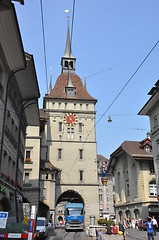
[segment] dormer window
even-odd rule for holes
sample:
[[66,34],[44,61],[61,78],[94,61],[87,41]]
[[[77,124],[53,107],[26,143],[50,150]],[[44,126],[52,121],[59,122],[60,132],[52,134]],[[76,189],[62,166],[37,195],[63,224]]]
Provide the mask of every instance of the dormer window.
[[74,97],[75,95],[75,88],[67,88],[66,91],[67,96],[70,97]]
[[150,151],[150,147],[149,146],[145,146],[145,150],[148,154]]

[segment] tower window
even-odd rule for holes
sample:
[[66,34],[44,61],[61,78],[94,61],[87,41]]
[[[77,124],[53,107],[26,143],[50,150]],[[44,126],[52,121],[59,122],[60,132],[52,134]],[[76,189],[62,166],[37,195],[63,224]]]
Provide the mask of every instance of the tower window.
[[79,132],[82,132],[82,123],[79,123]]
[[62,155],[62,149],[58,149],[58,159],[61,159]]
[[68,68],[68,61],[65,61],[65,68]]
[[80,159],[83,159],[83,149],[79,149],[79,155]]
[[70,128],[67,128],[67,137],[69,140],[70,136]]
[[62,122],[59,122],[59,131],[62,131]]
[[73,61],[70,61],[70,68],[73,69]]
[[79,171],[80,175],[80,181],[84,181],[83,180],[84,171],[82,170]]
[[82,104],[80,104],[80,109],[82,109]]
[[74,137],[74,128],[71,128],[71,139],[75,138]]
[[82,141],[82,136],[79,136],[79,140]]
[[76,109],[76,103],[74,103],[74,109]]

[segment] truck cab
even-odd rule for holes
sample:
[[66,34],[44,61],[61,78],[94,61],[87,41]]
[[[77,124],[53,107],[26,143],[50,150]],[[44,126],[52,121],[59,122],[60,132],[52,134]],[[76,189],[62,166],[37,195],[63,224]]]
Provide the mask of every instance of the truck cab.
[[68,230],[83,230],[84,228],[84,212],[83,203],[67,203],[65,206],[65,228],[66,232]]

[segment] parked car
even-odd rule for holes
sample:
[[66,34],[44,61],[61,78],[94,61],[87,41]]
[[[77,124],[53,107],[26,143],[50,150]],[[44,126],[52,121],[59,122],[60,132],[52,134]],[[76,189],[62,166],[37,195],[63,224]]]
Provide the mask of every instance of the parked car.
[[146,224],[147,220],[144,220],[140,219],[138,223],[138,228],[141,232],[143,230],[146,231],[147,229],[147,228]]
[[43,239],[47,237],[47,228],[48,230],[47,225],[47,221],[45,217],[37,217],[36,230],[37,235],[36,233],[37,237],[38,238]]

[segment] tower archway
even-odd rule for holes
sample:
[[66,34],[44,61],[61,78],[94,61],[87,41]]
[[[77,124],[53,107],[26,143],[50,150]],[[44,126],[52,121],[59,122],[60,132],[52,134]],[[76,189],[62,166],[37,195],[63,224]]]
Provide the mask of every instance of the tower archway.
[[64,224],[65,218],[65,207],[66,203],[83,203],[84,206],[84,200],[81,195],[77,192],[73,190],[68,190],[64,192],[58,197],[58,198],[56,202],[55,219],[55,224],[59,225]]

